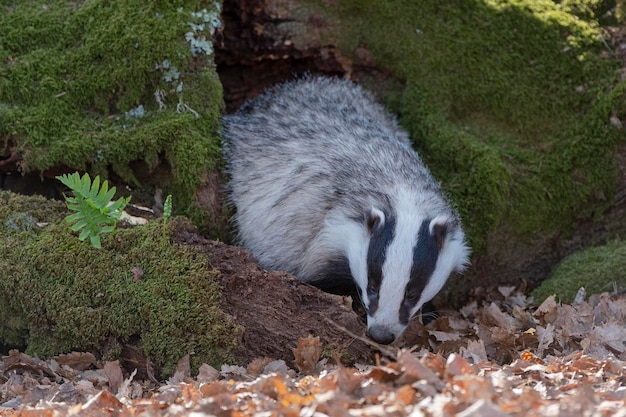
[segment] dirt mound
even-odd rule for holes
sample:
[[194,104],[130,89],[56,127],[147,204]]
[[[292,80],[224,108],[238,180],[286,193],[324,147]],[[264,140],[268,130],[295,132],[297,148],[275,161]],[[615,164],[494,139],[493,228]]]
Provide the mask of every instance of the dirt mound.
[[245,328],[241,343],[235,353],[237,363],[247,363],[256,358],[263,357],[283,359],[289,363],[293,360],[292,349],[296,347],[299,338],[311,335],[320,337],[321,344],[328,349],[324,354],[340,357],[348,353],[352,360],[362,360],[371,356],[370,348],[362,341],[353,337],[349,333],[365,336],[365,324],[350,307],[349,299],[340,296],[329,294],[302,282],[286,272],[265,270],[258,266],[247,250],[206,239],[185,228],[181,228],[174,233],[173,239],[180,243],[200,247],[208,256],[212,267],[220,272],[218,278],[221,283],[224,309],[232,318],[234,322]]

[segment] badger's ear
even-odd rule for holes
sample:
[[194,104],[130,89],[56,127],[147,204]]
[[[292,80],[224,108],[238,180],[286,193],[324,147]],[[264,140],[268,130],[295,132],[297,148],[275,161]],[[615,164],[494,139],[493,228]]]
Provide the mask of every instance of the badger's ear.
[[437,216],[430,222],[429,229],[430,235],[434,237],[437,243],[438,249],[441,250],[443,246],[448,232],[449,222],[449,218],[446,216]]
[[385,222],[385,216],[384,212],[374,207],[372,207],[366,215],[366,224],[369,232],[371,233],[376,230],[383,226]]

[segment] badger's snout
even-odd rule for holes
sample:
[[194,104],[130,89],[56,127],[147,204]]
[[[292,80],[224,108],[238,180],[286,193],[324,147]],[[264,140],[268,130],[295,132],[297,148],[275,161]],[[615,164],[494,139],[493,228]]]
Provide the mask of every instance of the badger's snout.
[[396,335],[393,332],[382,326],[373,326],[367,330],[368,334],[375,342],[386,345],[392,343],[396,339]]

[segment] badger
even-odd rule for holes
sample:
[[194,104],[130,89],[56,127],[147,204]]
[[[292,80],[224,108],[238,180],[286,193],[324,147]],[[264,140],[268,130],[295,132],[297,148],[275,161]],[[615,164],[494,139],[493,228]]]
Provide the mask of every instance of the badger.
[[396,119],[374,100],[372,95],[349,80],[318,76],[306,76],[276,86],[247,102],[233,114],[224,116],[222,129],[229,198],[237,210],[233,217],[239,240],[265,269],[288,271],[303,281],[327,290],[345,287],[346,282],[355,286],[367,315],[367,332],[370,338],[381,344],[390,344],[402,334],[414,314],[438,293],[452,272],[462,272],[467,265],[469,252],[458,214],[445,197],[440,187],[411,145],[408,133],[401,129]]

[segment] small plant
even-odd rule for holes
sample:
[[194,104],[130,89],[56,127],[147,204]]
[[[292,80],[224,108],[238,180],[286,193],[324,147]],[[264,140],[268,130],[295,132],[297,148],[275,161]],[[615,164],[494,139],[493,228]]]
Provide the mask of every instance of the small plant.
[[162,252],[165,252],[166,243],[167,237],[166,230],[167,220],[171,217],[172,213],[172,195],[168,195],[164,203],[163,217],[162,240]]
[[108,190],[108,181],[104,181],[100,187],[99,175],[92,181],[87,172],[82,177],[77,173],[55,177],[72,190],[74,197],[64,196],[68,209],[77,212],[65,217],[66,222],[74,223],[71,229],[75,231],[80,231],[79,238],[83,242],[88,236],[93,247],[100,249],[101,245],[100,234],[113,231],[131,197],[121,198],[114,202],[110,202],[116,191],[115,186]]

